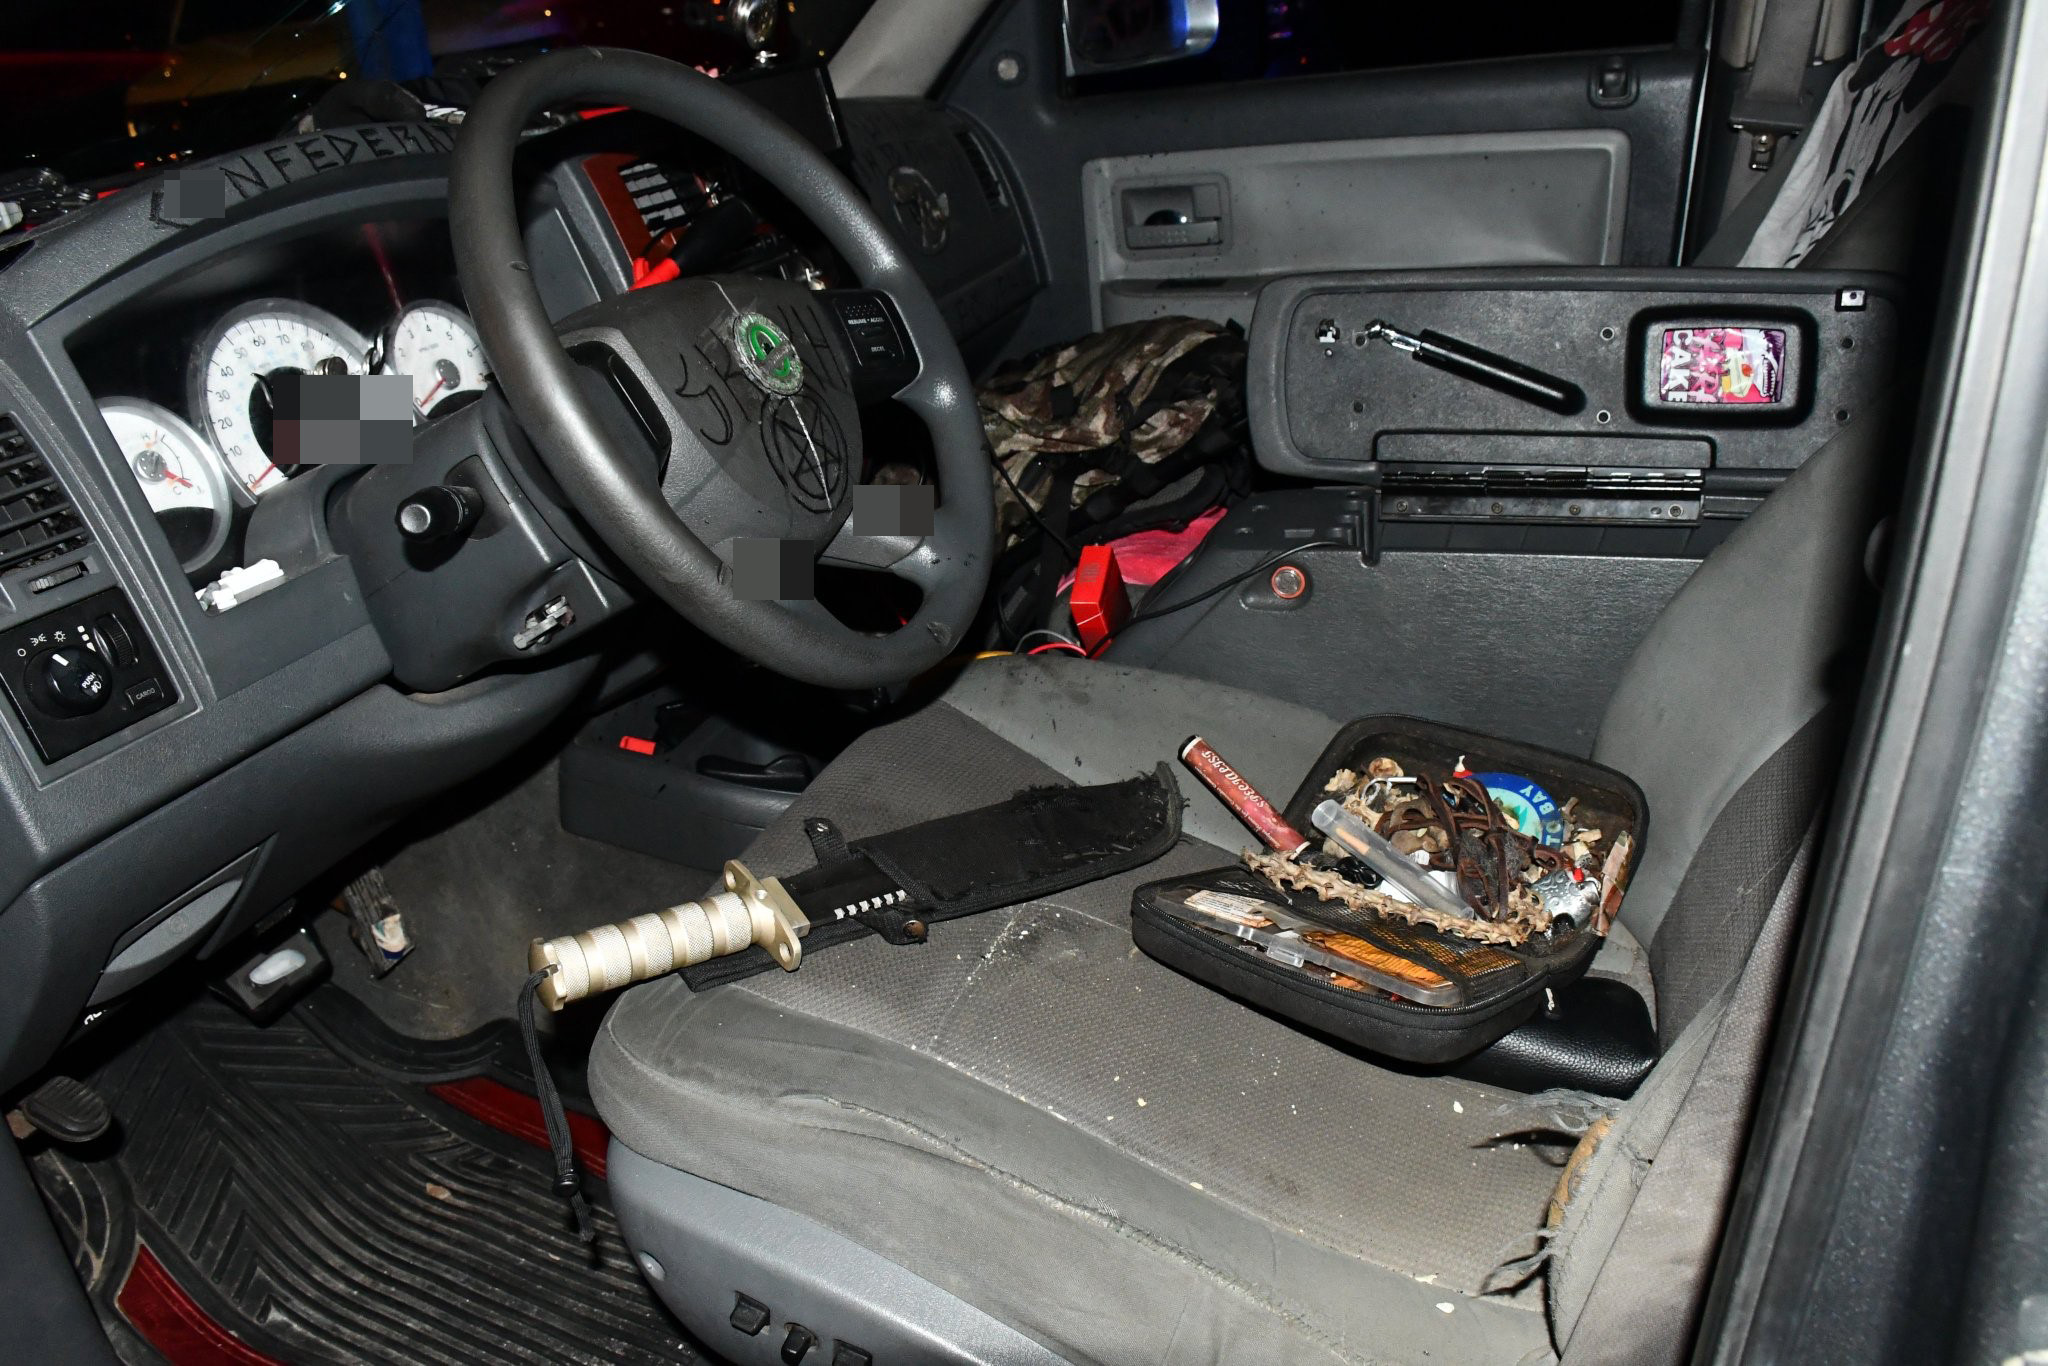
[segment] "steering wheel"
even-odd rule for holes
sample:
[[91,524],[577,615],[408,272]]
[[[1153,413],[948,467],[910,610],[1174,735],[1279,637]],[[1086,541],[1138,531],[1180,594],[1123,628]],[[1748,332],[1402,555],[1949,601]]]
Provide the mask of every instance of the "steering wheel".
[[[745,96],[681,64],[644,54],[590,47],[539,57],[493,79],[465,120],[452,161],[450,217],[459,277],[500,390],[574,509],[648,589],[717,641],[791,678],[831,687],[866,687],[909,679],[946,656],[978,610],[990,572],[994,493],[975,396],[957,346],[933,298],[863,194],[803,138]],[[627,106],[661,118],[735,156],[804,212],[854,272],[862,290],[817,292],[798,282],[740,276],[686,278],[627,292],[552,324],[530,274],[514,198],[514,150],[535,114],[573,102]],[[884,509],[893,495],[861,495],[860,403],[893,396],[924,421],[935,447],[939,499],[926,535],[913,505],[908,530],[850,523],[855,500]],[[887,635],[852,630],[814,602],[753,586],[759,565],[804,568],[790,556],[892,571],[923,591],[915,617]]]

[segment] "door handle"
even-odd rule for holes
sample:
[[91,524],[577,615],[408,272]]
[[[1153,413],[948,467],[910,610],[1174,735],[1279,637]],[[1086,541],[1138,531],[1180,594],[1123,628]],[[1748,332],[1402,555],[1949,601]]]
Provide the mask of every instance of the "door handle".
[[1190,218],[1180,220],[1166,219],[1138,224],[1126,224],[1124,245],[1133,250],[1155,250],[1180,247],[1220,244],[1223,227],[1219,218]]
[[1225,238],[1225,188],[1219,180],[1125,189],[1121,192],[1121,236],[1126,250],[1143,251],[1223,245]]

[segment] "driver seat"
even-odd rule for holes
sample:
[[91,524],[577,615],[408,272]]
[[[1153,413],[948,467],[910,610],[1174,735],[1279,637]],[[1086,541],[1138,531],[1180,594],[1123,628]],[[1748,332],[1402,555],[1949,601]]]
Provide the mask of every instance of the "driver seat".
[[[1230,861],[1245,839],[1222,805],[1190,782],[1184,841],[1156,864],[1026,905],[944,923],[918,948],[867,938],[818,955],[793,974],[771,973],[698,994],[674,976],[631,989],[612,1008],[594,1045],[590,1089],[613,1138],[607,1180],[629,1241],[657,1292],[714,1353],[738,1362],[919,1361],[1540,1361],[1568,1347],[1584,1284],[1606,1257],[1583,1239],[1553,1250],[1549,1276],[1487,1294],[1489,1273],[1543,1226],[1560,1153],[1502,1136],[1537,1122],[1524,1096],[1347,1051],[1179,976],[1132,946],[1127,907],[1137,884]],[[1860,671],[1877,422],[1842,431],[1705,561],[1648,632],[1610,700],[1594,754],[1644,787],[1654,823],[1606,962],[1653,990],[1667,1064],[1708,1036],[1836,772],[1842,717]],[[1030,784],[1113,779],[1149,768],[1199,731],[1275,797],[1291,792],[1338,721],[1206,682],[1075,659],[1006,657],[973,664],[939,700],[847,749],[746,856],[762,870],[809,866],[801,819],[828,814],[851,839],[996,800]]]

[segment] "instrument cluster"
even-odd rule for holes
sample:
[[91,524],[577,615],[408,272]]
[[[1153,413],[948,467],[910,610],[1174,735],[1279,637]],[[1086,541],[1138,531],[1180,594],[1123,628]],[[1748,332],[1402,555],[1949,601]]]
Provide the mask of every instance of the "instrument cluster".
[[137,483],[186,573],[198,576],[221,564],[238,517],[312,466],[294,460],[295,386],[301,377],[400,375],[410,380],[415,424],[474,400],[489,384],[488,362],[469,314],[456,304],[430,298],[402,303],[374,335],[368,335],[330,310],[293,297],[267,296],[243,301],[218,314],[193,345],[186,360],[182,412],[155,398],[123,393],[99,399],[98,407],[129,476]]

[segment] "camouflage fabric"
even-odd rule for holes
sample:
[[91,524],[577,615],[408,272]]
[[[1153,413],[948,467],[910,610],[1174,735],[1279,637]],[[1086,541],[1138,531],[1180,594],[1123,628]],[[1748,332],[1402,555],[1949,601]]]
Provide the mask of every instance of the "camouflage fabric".
[[983,424],[995,458],[1009,477],[996,484],[998,521],[1007,541],[1015,539],[1030,521],[1012,484],[1041,512],[1065,476],[1071,477],[1071,508],[1122,478],[1114,463],[1101,458],[1111,448],[1146,465],[1156,464],[1181,451],[1216,415],[1220,397],[1217,386],[1199,375],[1184,383],[1173,383],[1172,367],[1203,346],[1236,334],[1217,322],[1172,316],[1121,325],[1042,352],[997,373],[979,392]]

